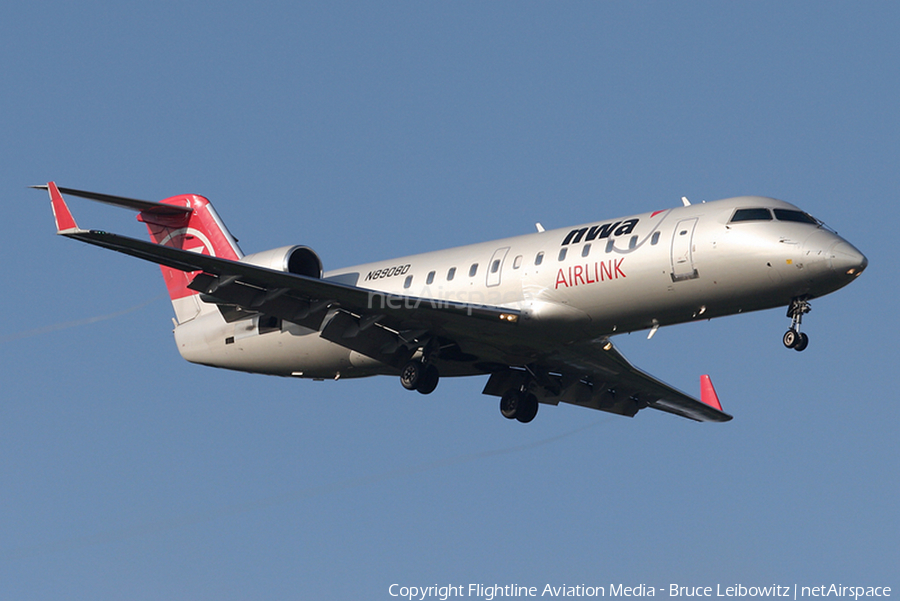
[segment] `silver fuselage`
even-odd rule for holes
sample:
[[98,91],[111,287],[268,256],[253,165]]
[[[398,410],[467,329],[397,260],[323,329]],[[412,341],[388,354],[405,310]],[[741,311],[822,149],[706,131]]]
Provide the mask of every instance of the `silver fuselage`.
[[[539,363],[541,354],[560,345],[596,340],[621,333],[788,305],[795,298],[816,298],[847,285],[866,267],[866,258],[848,242],[820,224],[773,219],[732,222],[736,210],[758,208],[800,211],[794,205],[765,197],[739,197],[625,217],[349,267],[324,273],[325,279],[406,297],[453,301],[521,310],[522,317],[500,350],[495,350],[489,339],[473,342],[461,351],[509,365]],[[211,304],[194,319],[176,326],[175,336],[180,352],[188,361],[244,371],[311,378],[356,377],[397,373],[397,369],[319,337],[319,332],[282,321],[275,330],[260,323],[259,316],[228,323]],[[440,365],[442,376],[484,373],[480,365],[457,360]],[[232,337],[233,343],[225,346],[221,340]]]

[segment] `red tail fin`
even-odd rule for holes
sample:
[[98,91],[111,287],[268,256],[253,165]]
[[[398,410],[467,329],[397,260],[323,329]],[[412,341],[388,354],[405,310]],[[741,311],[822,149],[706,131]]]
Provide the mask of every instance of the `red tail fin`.
[[[189,208],[190,212],[172,214],[152,208],[141,211],[137,218],[146,224],[152,241],[159,244],[226,259],[239,260],[243,255],[235,239],[226,228],[210,203],[206,198],[196,195],[180,195],[163,200],[158,204]],[[196,291],[186,288],[195,275],[161,265],[161,270],[179,322],[193,319],[201,310]]]
[[[32,187],[49,190],[58,233],[66,235],[78,233],[78,227],[61,194],[68,194],[138,211],[138,220],[146,224],[153,242],[158,244],[232,260],[240,260],[243,256],[235,238],[229,232],[207,199],[196,195],[178,195],[159,202],[154,202],[68,188],[59,188],[53,181],[45,185]],[[205,307],[211,309],[210,305],[200,304],[198,293],[186,287],[196,274],[183,272],[166,266],[160,266],[179,322],[194,319]]]

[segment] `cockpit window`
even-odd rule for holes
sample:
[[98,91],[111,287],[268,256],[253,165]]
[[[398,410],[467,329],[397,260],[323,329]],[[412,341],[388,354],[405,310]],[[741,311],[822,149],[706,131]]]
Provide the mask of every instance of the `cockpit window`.
[[746,209],[740,209],[736,210],[731,220],[732,223],[736,222],[757,221],[768,221],[773,219],[769,209],[763,208],[748,208]]
[[819,225],[818,221],[810,215],[801,211],[784,209],[774,209],[775,216],[778,220],[813,224],[814,225]]

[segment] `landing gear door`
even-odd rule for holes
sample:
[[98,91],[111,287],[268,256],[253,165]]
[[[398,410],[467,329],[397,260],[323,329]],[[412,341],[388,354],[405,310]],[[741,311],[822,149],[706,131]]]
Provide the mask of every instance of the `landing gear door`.
[[671,260],[672,270],[671,277],[673,282],[681,281],[698,278],[699,274],[694,265],[693,256],[693,238],[698,218],[692,218],[679,221],[676,226],[671,247]]
[[496,250],[493,255],[488,265],[486,285],[489,287],[496,286],[500,284],[503,263],[510,247],[505,247]]

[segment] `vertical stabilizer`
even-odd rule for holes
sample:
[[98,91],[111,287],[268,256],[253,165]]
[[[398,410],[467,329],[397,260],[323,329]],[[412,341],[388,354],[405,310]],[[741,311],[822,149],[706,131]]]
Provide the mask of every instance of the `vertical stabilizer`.
[[[199,195],[179,195],[164,200],[152,207],[141,211],[137,219],[146,224],[152,241],[158,244],[231,260],[239,260],[243,255],[235,239],[226,228],[208,200]],[[196,274],[185,272],[165,266],[160,267],[179,323],[194,319],[207,305],[201,303],[197,292],[187,287]],[[173,213],[164,210],[163,205],[189,209]]]

